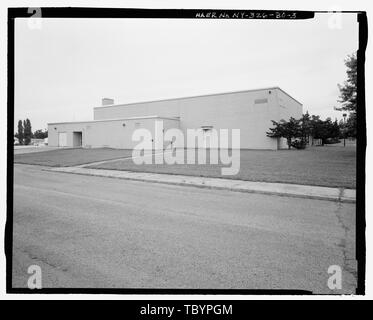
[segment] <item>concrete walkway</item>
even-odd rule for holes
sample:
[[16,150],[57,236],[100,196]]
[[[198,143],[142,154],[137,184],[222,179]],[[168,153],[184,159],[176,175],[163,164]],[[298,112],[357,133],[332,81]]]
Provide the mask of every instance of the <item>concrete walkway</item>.
[[291,184],[259,182],[238,180],[217,178],[197,177],[193,176],[166,174],[162,174],[139,172],[124,171],[86,168],[81,167],[64,167],[44,169],[48,171],[77,174],[115,178],[166,184],[181,185],[187,185],[196,187],[218,189],[222,189],[241,192],[269,194],[296,197],[346,202],[355,203],[356,199],[356,190],[350,189],[313,186]]

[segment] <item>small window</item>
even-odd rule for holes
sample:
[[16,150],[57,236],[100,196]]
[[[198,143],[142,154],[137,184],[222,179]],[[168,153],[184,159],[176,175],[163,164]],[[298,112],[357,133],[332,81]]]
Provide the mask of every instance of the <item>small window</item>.
[[258,104],[268,103],[268,99],[266,98],[262,98],[264,99],[255,99],[255,102],[253,103]]
[[139,128],[140,127],[140,123],[138,122],[137,122],[134,124],[135,128]]
[[212,126],[209,125],[205,126],[201,126],[201,129],[204,131],[208,131],[212,129],[214,127]]

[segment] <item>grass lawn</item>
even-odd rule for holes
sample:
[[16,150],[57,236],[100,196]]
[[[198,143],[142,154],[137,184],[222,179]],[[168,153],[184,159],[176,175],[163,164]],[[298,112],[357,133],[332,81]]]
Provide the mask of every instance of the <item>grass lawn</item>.
[[28,153],[14,155],[14,163],[31,164],[56,167],[65,166],[72,166],[106,160],[116,159],[126,157],[131,157],[132,153],[132,150],[126,150],[105,148],[91,149],[86,149],[78,148],[76,149],[62,149]]
[[[240,155],[240,170],[237,175],[227,176],[221,174],[221,168],[228,166],[222,164],[179,164],[175,165],[159,164],[136,165],[132,159],[119,160],[88,166],[92,168],[146,172],[176,174],[246,180],[254,181],[277,182],[324,186],[354,188],[356,183],[356,146],[325,146],[323,147],[311,147],[304,150],[281,150],[277,151],[241,150]],[[114,159],[131,157],[133,150],[125,150],[105,148],[97,149],[60,149],[14,155],[14,163],[32,164],[56,167],[63,166],[72,166]],[[210,161],[207,156],[207,163]]]
[[311,147],[304,150],[287,150],[271,151],[249,150],[241,150],[240,155],[240,170],[238,174],[233,176],[221,176],[221,168],[227,165],[219,164],[208,164],[204,165],[194,164],[179,164],[175,165],[159,164],[136,165],[131,159],[114,161],[112,162],[89,166],[91,168],[160,173],[177,174],[197,176],[226,178],[255,181],[291,183],[298,184],[337,187],[356,188],[356,146],[350,146],[342,147],[338,146],[326,146],[322,147]]

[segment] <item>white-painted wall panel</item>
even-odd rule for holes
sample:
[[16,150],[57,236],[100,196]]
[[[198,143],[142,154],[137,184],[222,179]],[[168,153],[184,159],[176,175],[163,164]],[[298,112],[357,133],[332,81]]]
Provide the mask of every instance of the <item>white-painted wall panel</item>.
[[[210,126],[216,130],[225,129],[240,129],[241,149],[275,149],[285,147],[282,139],[279,144],[277,139],[267,137],[266,133],[272,125],[271,120],[289,119],[291,117],[300,118],[302,114],[302,105],[279,88],[266,89],[219,94],[160,101],[100,107],[94,109],[94,119],[98,120],[156,116],[161,117],[178,117],[180,121],[172,120],[167,120],[167,126],[180,127],[186,138],[188,129],[196,129],[206,126]],[[72,144],[72,130],[83,131],[83,146],[94,147],[106,146],[116,148],[133,148],[133,143],[130,139],[132,132],[139,121],[133,120],[125,120],[129,124],[124,127],[119,119],[111,121],[100,121],[81,123],[57,124],[51,124],[49,145],[53,145],[57,143],[53,137],[55,132],[67,132],[67,145],[70,145],[70,131]],[[155,118],[141,119],[141,125],[154,131]]]

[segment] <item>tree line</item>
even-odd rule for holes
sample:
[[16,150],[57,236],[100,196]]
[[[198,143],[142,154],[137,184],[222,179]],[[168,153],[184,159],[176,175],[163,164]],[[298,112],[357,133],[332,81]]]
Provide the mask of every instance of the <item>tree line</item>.
[[330,117],[325,120],[321,120],[320,116],[310,115],[306,112],[299,120],[292,117],[287,121],[283,120],[277,122],[272,120],[273,126],[267,133],[268,137],[285,138],[289,149],[292,147],[299,149],[304,149],[307,144],[310,143],[309,139],[320,139],[322,145],[329,143],[337,143],[341,139],[345,139],[348,137],[356,138],[357,132],[357,124],[356,120],[357,106],[357,56],[355,52],[354,54],[348,56],[345,62],[347,76],[347,80],[342,85],[338,84],[340,94],[338,102],[341,103],[341,107],[333,109],[343,112],[343,120],[333,122]]
[[40,130],[40,129],[33,132],[32,131],[31,121],[27,118],[26,120],[19,120],[18,123],[17,133],[15,135],[21,145],[28,145],[31,143],[31,139],[43,139],[48,137],[48,131],[46,130]]
[[333,121],[329,118],[321,121],[320,116],[312,115],[311,117],[307,111],[299,120],[292,117],[287,121],[283,120],[277,122],[272,120],[273,126],[267,133],[267,136],[277,138],[285,138],[289,149],[293,147],[297,149],[304,149],[307,144],[313,144],[314,139],[321,140],[322,145],[330,143],[338,143],[340,139],[345,137],[345,133],[344,129],[345,125],[342,119],[339,123],[337,120]]

